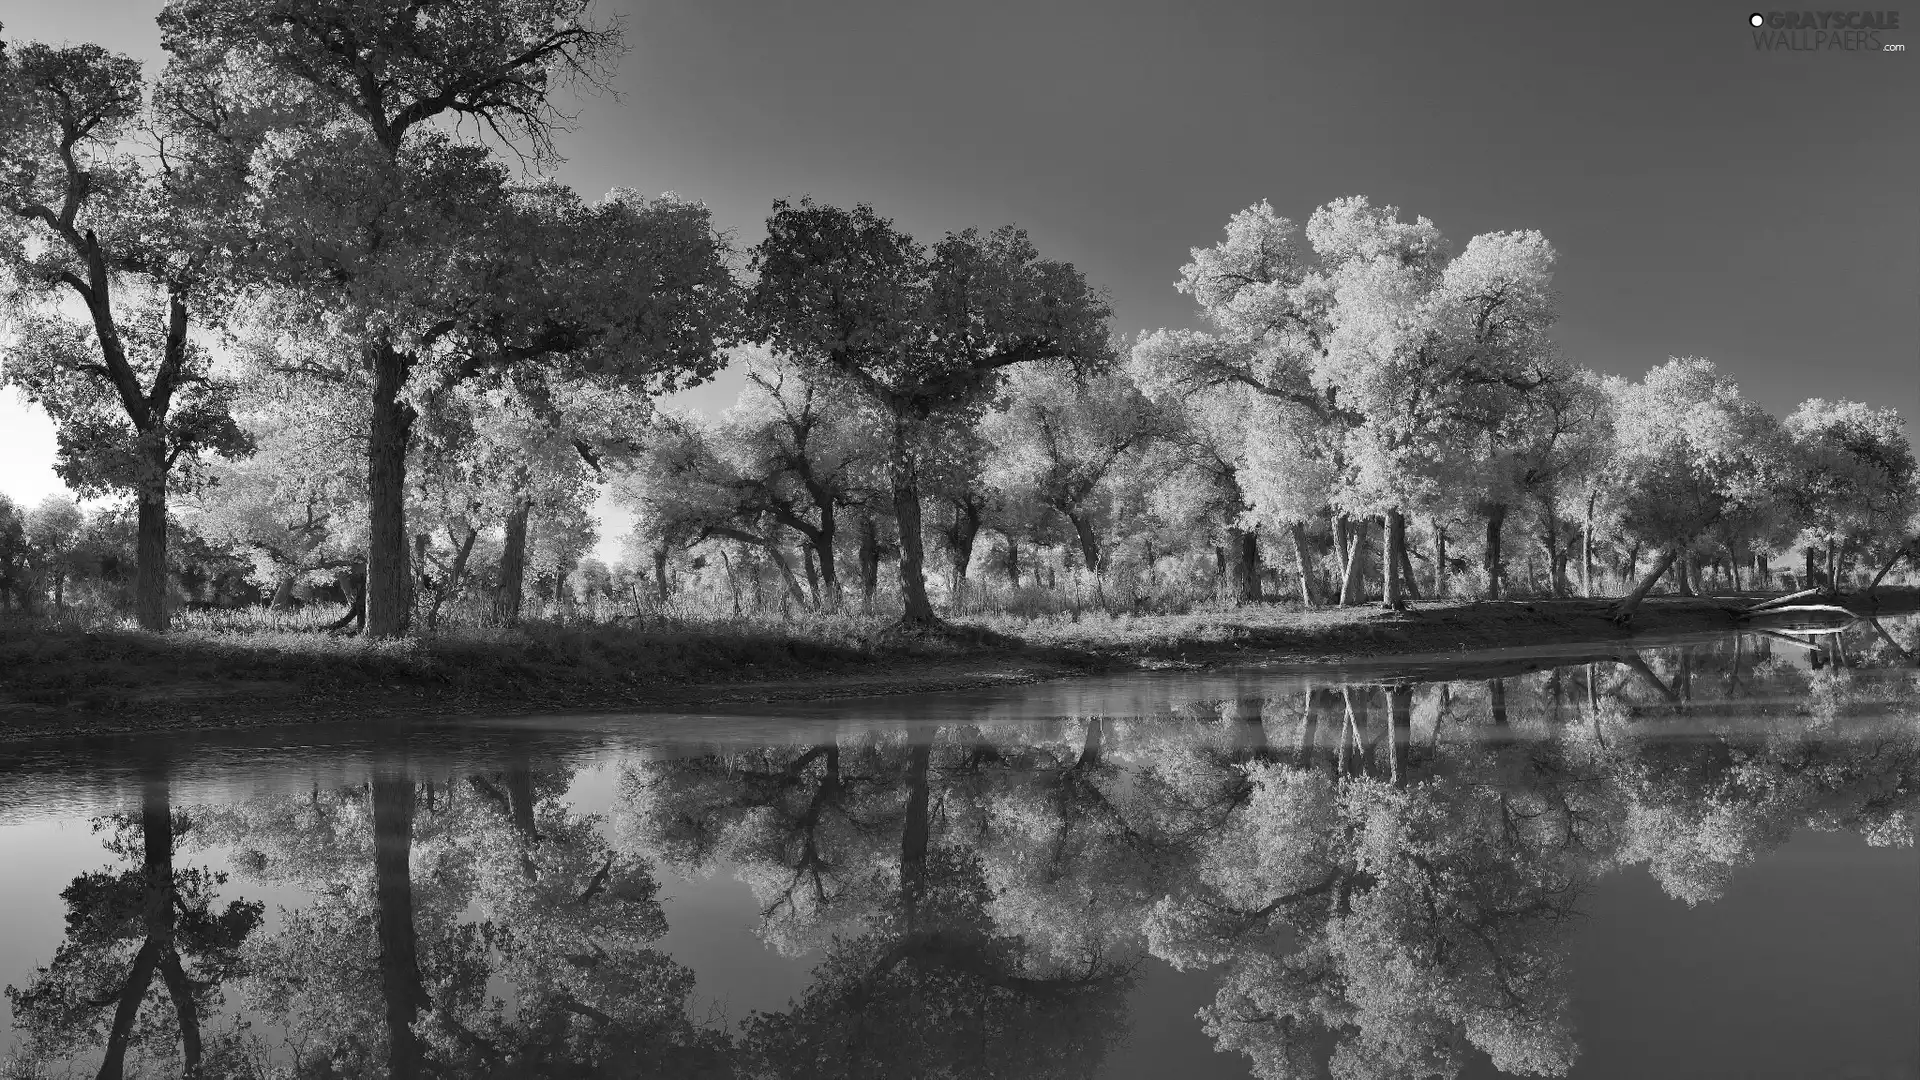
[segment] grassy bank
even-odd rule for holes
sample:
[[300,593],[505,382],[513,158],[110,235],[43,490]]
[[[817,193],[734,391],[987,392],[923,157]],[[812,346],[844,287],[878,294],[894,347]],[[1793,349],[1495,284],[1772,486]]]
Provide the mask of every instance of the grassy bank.
[[[1018,683],[1089,673],[1263,662],[1332,662],[1356,658],[1602,641],[1733,627],[1738,599],[1653,598],[1627,634],[1608,620],[1605,600],[1433,601],[1399,613],[1369,608],[1309,610],[1281,604],[1172,615],[982,616],[959,623],[955,634],[907,635],[879,615],[827,614],[788,620],[676,620],[647,625],[534,623],[519,629],[465,629],[389,643],[331,636],[319,630],[330,613],[317,612],[291,619],[252,613],[203,614],[184,618],[184,628],[162,636],[73,618],[0,622],[0,739],[183,726],[235,726],[418,713],[519,713],[556,710],[682,708],[727,701],[792,700]],[[1888,612],[1920,609],[1920,589],[1883,592],[1878,607]]]

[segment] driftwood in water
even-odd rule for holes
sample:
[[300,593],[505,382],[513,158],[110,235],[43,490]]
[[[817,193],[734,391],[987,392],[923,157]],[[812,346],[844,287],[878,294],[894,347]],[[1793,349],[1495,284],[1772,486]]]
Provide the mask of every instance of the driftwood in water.
[[1849,621],[1859,618],[1857,614],[1845,607],[1829,604],[1795,604],[1764,609],[1750,608],[1739,613],[1744,619],[1758,615],[1769,616],[1815,614],[1835,614],[1845,616]]
[[1830,595],[1824,588],[1816,587],[1801,590],[1759,602],[1745,609],[1741,614],[1750,614],[1790,604],[1809,597]]

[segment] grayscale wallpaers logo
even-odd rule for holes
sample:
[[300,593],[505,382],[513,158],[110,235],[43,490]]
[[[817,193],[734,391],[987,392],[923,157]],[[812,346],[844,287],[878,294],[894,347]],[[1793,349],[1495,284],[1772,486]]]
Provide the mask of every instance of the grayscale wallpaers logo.
[[1748,17],[1756,50],[1786,51],[1905,52],[1904,44],[1881,42],[1879,32],[1899,29],[1899,11],[1776,11],[1767,13],[1755,12]]

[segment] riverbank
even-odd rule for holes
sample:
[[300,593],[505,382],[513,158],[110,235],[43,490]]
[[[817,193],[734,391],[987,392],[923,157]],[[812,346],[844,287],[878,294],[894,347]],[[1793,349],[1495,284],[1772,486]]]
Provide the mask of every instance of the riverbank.
[[[1414,655],[1430,658],[1492,649],[1589,643],[1621,648],[1640,638],[1733,629],[1748,597],[1650,598],[1626,632],[1610,621],[1608,601],[1575,599],[1420,603],[1401,613],[1367,608],[1308,610],[1276,605],[1174,616],[1109,616],[1020,620],[997,615],[965,621],[951,634],[905,635],[877,620],[846,617],[790,627],[533,626],[522,630],[465,631],[424,639],[380,643],[293,631],[194,630],[158,635],[132,631],[67,629],[21,621],[0,625],[0,740],[192,728],[247,727],[419,715],[495,715],[571,711],[678,710],[723,703],[798,701],[1013,685],[1089,674],[1249,665],[1315,665]],[[1920,610],[1920,588],[1883,589],[1876,601],[1851,600],[1857,611],[1893,614]]]

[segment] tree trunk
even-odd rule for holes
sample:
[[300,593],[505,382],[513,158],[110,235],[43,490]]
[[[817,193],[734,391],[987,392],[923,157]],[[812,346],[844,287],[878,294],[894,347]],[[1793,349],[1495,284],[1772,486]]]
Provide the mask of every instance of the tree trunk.
[[655,589],[658,602],[663,606],[669,601],[670,588],[667,573],[668,552],[663,548],[658,548],[652,552],[655,574]]
[[1337,557],[1339,571],[1343,581],[1345,570],[1350,560],[1351,524],[1349,516],[1345,514],[1338,514],[1333,517],[1332,527],[1334,547],[1334,552]]
[[274,592],[270,604],[270,610],[277,611],[285,611],[294,608],[294,590],[297,576],[293,573],[283,573],[277,580]]
[[950,587],[954,603],[958,604],[963,596],[968,580],[968,572],[981,523],[980,507],[969,498],[950,502],[953,515],[944,533],[949,561]]
[[1226,566],[1230,596],[1237,603],[1259,602],[1263,597],[1263,589],[1260,577],[1257,531],[1232,527],[1227,530],[1227,543],[1225,548]]
[[1309,543],[1304,523],[1294,522],[1290,527],[1296,559],[1296,564],[1302,608],[1310,608],[1315,605],[1311,585]]
[[1390,755],[1391,781],[1394,787],[1406,787],[1410,778],[1410,759],[1412,704],[1413,690],[1411,684],[1397,683],[1389,689],[1391,729]]
[[388,344],[382,343],[373,349],[374,382],[368,451],[369,515],[366,602],[366,634],[372,638],[395,638],[405,633],[409,621],[411,575],[409,570],[405,516],[406,456],[415,410],[398,396],[408,376],[409,361]]
[[1802,584],[1802,588],[1810,588],[1818,584],[1818,578],[1816,564],[1816,548],[1810,543],[1804,549],[1804,580]]
[[1389,610],[1401,610],[1407,605],[1402,593],[1402,562],[1404,558],[1405,536],[1404,516],[1398,508],[1388,510],[1385,519],[1385,539],[1382,564],[1383,582],[1383,606]]
[[1349,553],[1343,576],[1339,600],[1340,606],[1352,606],[1362,602],[1364,585],[1364,565],[1371,519],[1362,518],[1356,524],[1350,523],[1349,534]]
[[1447,594],[1448,578],[1446,545],[1447,535],[1445,526],[1436,519],[1433,526],[1435,541],[1435,557],[1433,599],[1443,600]]
[[1566,569],[1570,554],[1561,542],[1561,532],[1557,516],[1549,510],[1543,514],[1543,526],[1541,536],[1543,551],[1546,557],[1549,589],[1554,598],[1565,598],[1571,595],[1571,590]]
[[1066,514],[1074,530],[1084,565],[1087,571],[1098,574],[1100,567],[1100,553],[1098,540],[1093,530],[1091,520],[1087,515],[1077,514]]
[[411,1080],[421,1075],[423,1060],[422,1045],[410,1027],[428,1003],[419,968],[410,874],[411,831],[415,812],[415,784],[403,774],[380,772],[372,780],[373,825],[375,848],[376,929],[380,950],[378,962],[388,1039],[388,1076],[396,1080]]
[[821,525],[809,539],[821,585],[822,592],[832,603],[837,603],[840,591],[834,551],[837,527],[831,506],[821,509]]
[[1017,539],[1012,534],[1004,534],[1006,542],[1005,568],[1012,588],[1019,589],[1021,573],[1019,546]]
[[895,419],[890,456],[890,478],[899,544],[898,570],[903,608],[902,622],[909,626],[932,626],[938,622],[926,590],[918,464],[908,443],[908,434],[904,420]]
[[1907,554],[1907,550],[1904,548],[1898,551],[1884,563],[1875,574],[1865,591],[1870,596],[1901,558]]
[[464,537],[456,549],[455,556],[446,578],[435,591],[428,614],[428,627],[430,631],[436,629],[438,613],[443,603],[457,592],[463,576],[477,537],[477,529],[469,526]]
[[1581,585],[1583,597],[1591,598],[1594,594],[1592,575],[1593,549],[1593,532],[1596,503],[1598,493],[1597,489],[1591,492],[1587,501],[1581,536]]
[[1678,555],[1672,570],[1676,581],[1678,594],[1687,597],[1698,596],[1694,586],[1691,573],[1693,560],[1690,552]]
[[159,463],[143,462],[143,472],[156,472],[154,477],[144,477],[138,492],[135,589],[135,613],[138,626],[143,630],[164,631],[169,626],[165,606],[167,579],[167,497],[164,458]]
[[1504,505],[1496,505],[1487,512],[1486,519],[1484,565],[1487,582],[1486,590],[1488,600],[1499,600],[1503,592],[1504,561],[1502,550],[1502,532],[1507,509]]
[[910,932],[916,926],[919,904],[924,894],[927,856],[930,844],[931,786],[929,781],[932,735],[929,733],[910,742],[906,780],[906,804],[902,834],[899,879],[904,920]]
[[1648,574],[1624,597],[1615,605],[1612,616],[1614,621],[1623,625],[1630,621],[1633,614],[1657,581],[1664,576],[1677,559],[1677,552],[1672,548],[1664,550],[1655,561]]
[[877,593],[880,557],[880,549],[877,524],[871,516],[861,518],[859,534],[858,559],[860,567],[863,601],[870,606],[873,602]]
[[1405,521],[1403,517],[1401,529],[1402,538],[1399,547],[1398,563],[1401,573],[1401,586],[1404,598],[1410,601],[1418,601],[1421,597],[1410,559],[1411,545],[1405,540]]
[[501,625],[510,627],[517,626],[520,620],[525,583],[526,553],[530,502],[518,499],[506,519],[500,567],[500,577],[494,601],[494,618]]

